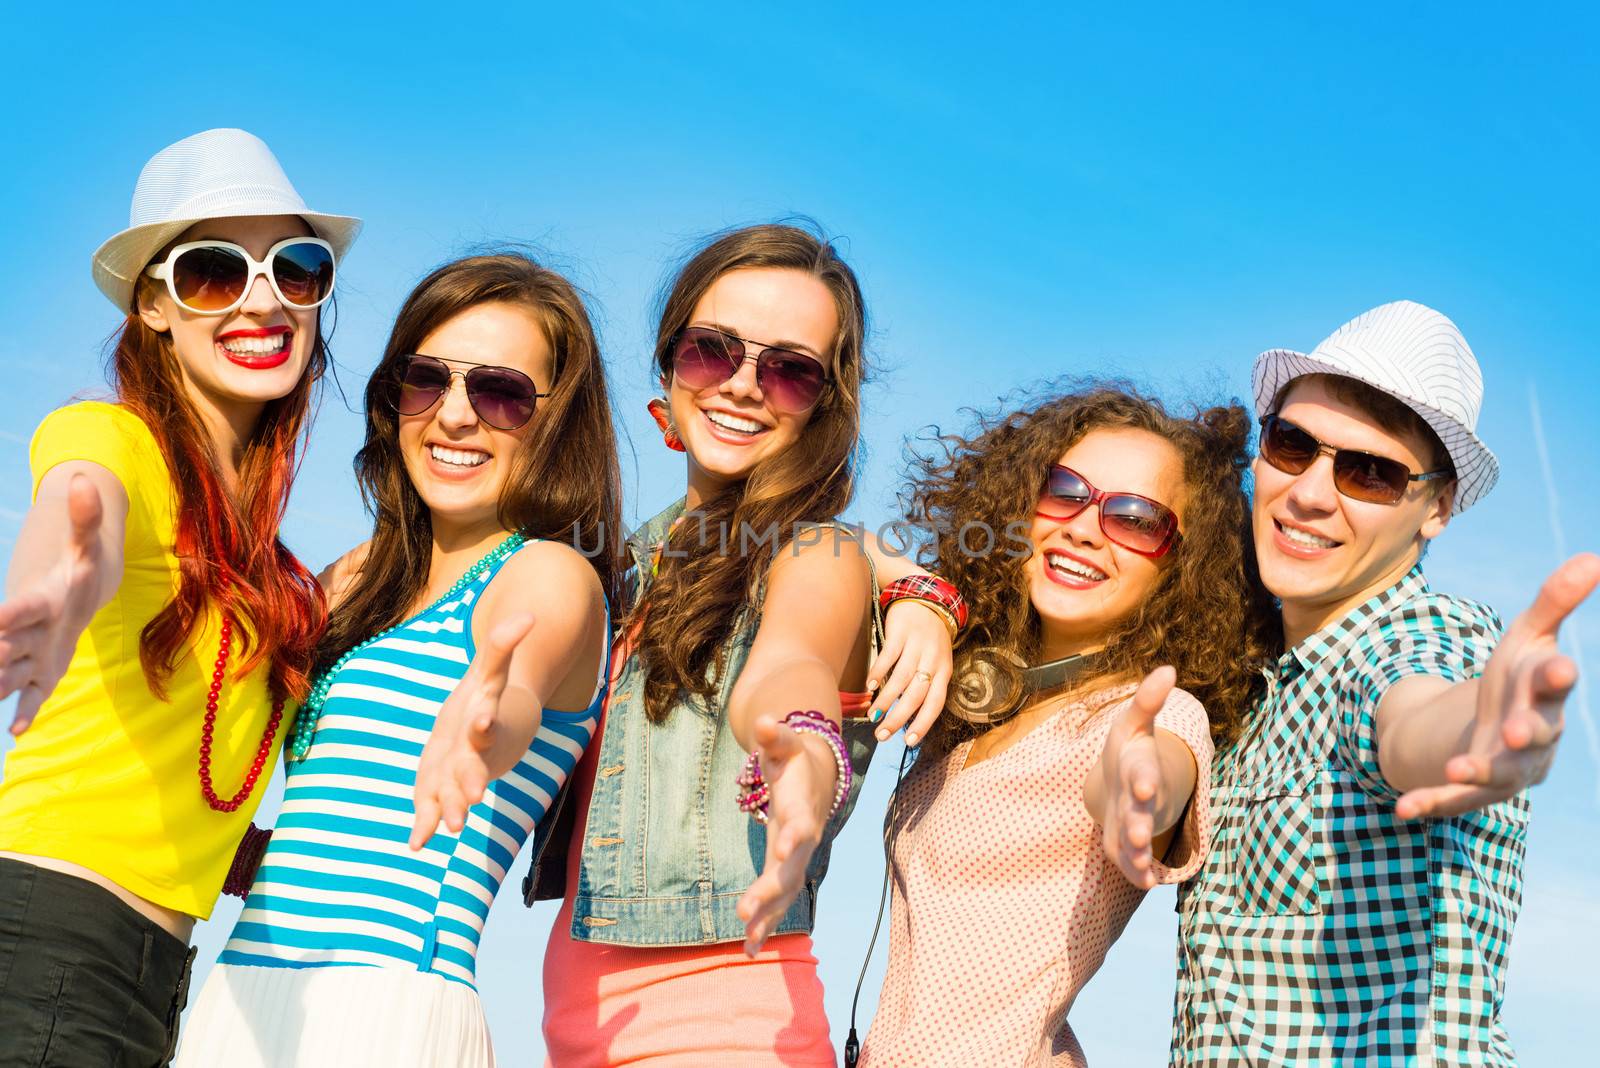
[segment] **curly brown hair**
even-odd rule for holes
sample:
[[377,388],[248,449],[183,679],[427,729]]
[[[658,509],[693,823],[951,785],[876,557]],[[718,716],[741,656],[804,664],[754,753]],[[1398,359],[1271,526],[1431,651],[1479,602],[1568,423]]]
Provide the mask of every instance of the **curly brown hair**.
[[[712,701],[720,651],[761,585],[778,551],[802,525],[832,520],[845,508],[852,496],[860,430],[860,389],[865,372],[863,348],[867,332],[865,306],[857,277],[821,231],[784,224],[764,224],[727,231],[713,237],[676,272],[661,303],[654,357],[655,370],[663,383],[671,377],[671,339],[687,325],[700,298],[725,273],[746,268],[780,268],[806,272],[828,288],[837,306],[839,327],[834,344],[832,372],[797,444],[759,464],[747,478],[699,505],[695,522],[683,522],[669,535],[659,570],[625,625],[638,624],[635,651],[645,670],[645,709],[650,722],[661,723],[684,692]],[[767,551],[760,550],[768,531],[776,538]],[[750,551],[746,531],[755,532],[755,551]],[[718,545],[737,547],[732,551],[716,551]]]
[[[1109,634],[1092,686],[1134,681],[1159,664],[1173,664],[1179,683],[1205,705],[1218,746],[1231,742],[1262,677],[1261,669],[1276,652],[1277,634],[1271,600],[1256,574],[1250,538],[1250,510],[1245,488],[1252,420],[1238,403],[1199,409],[1191,420],[1170,415],[1160,401],[1122,382],[1089,382],[1002,415],[978,415],[973,436],[937,435],[928,453],[912,457],[917,480],[901,497],[908,521],[925,530],[950,533],[980,522],[995,531],[1025,529],[1036,508],[1047,470],[1062,454],[1094,429],[1141,429],[1168,441],[1182,457],[1187,502],[1182,541],[1166,559],[1153,593]],[[957,639],[951,695],[927,742],[946,749],[1015,715],[1023,702],[1021,667],[1038,659],[1041,641],[1039,619],[1025,591],[1028,551],[973,553],[956,538],[938,537],[918,554],[923,565],[955,583],[969,603],[972,623]]]

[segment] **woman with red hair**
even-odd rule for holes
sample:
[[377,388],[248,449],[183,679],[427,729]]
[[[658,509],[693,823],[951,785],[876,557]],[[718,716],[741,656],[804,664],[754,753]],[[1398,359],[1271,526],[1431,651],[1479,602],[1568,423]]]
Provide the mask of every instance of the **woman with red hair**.
[[92,258],[96,283],[126,317],[112,355],[115,402],[77,402],[48,415],[29,447],[35,497],[14,550],[0,616],[0,697],[19,694],[0,794],[0,1029],[7,1051],[39,1064],[162,1064],[172,1055],[192,954],[186,945],[195,919],[208,917],[262,791],[255,789],[285,734],[285,706],[304,696],[312,654],[327,615],[318,582],[277,537],[316,387],[328,360],[321,310],[332,294],[335,266],[361,228],[356,218],[309,212],[266,145],[241,130],[210,130],[171,145],[148,162],[135,189],[130,228],[109,239]]

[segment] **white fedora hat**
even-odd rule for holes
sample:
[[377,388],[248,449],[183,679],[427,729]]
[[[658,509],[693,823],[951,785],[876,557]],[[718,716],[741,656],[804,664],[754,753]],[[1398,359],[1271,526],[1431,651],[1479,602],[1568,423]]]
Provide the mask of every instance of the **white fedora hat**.
[[131,309],[136,279],[159,250],[195,223],[210,218],[291,214],[303,218],[316,235],[329,242],[339,263],[363,225],[358,218],[310,211],[265,143],[250,133],[236,129],[213,129],[185,138],[155,154],[141,171],[132,199],[129,228],[109,238],[92,256],[92,272],[97,286],[124,314]]
[[1266,415],[1283,386],[1299,376],[1328,373],[1356,379],[1391,395],[1416,411],[1443,441],[1459,480],[1452,511],[1463,512],[1491,489],[1497,479],[1500,465],[1491,450],[1477,437],[1475,429],[1483,397],[1482,375],[1475,357],[1455,324],[1440,312],[1411,301],[1395,301],[1373,309],[1347,322],[1308,354],[1284,349],[1269,350],[1258,357],[1253,369],[1253,389],[1257,414]]

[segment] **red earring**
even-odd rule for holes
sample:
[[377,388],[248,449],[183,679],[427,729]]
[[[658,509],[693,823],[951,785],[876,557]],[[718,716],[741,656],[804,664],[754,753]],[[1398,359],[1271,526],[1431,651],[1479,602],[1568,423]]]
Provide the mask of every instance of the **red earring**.
[[666,401],[661,398],[655,398],[648,402],[647,408],[662,434],[665,445],[673,451],[684,452],[685,447],[675,427],[672,422]]

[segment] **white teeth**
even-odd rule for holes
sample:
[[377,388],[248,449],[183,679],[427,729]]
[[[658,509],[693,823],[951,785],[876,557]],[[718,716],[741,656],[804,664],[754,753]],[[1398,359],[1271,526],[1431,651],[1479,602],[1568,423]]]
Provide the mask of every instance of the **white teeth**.
[[744,419],[718,412],[707,411],[707,418],[714,424],[725,429],[741,433],[758,433],[765,429],[760,423],[753,420]]
[[1079,562],[1067,556],[1055,553],[1047,553],[1046,560],[1049,566],[1058,571],[1089,581],[1102,581],[1109,577],[1106,573],[1098,569]]
[[228,351],[239,354],[254,355],[275,354],[283,349],[291,336],[285,332],[266,337],[233,337],[220,342],[221,346]]
[[477,450],[467,450],[451,449],[435,444],[430,446],[430,452],[434,459],[440,462],[457,466],[476,467],[486,462],[489,458],[488,454]]
[[1310,548],[1331,548],[1337,546],[1338,542],[1279,522],[1278,528],[1291,543]]

